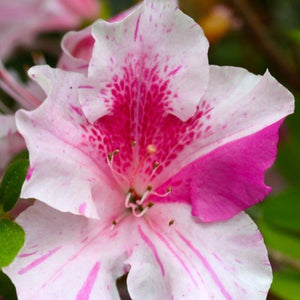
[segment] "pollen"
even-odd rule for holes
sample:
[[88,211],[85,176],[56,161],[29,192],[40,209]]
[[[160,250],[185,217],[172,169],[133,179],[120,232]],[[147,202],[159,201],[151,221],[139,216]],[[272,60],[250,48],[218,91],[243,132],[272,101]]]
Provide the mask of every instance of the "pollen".
[[155,145],[151,144],[150,143],[147,147],[147,153],[151,155],[152,154],[156,153],[157,149],[157,147]]

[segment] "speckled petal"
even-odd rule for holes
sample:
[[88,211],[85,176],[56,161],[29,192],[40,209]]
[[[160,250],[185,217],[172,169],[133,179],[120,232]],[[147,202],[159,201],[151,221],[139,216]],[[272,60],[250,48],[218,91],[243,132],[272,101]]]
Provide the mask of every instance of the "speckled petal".
[[[99,160],[99,155],[94,148],[88,132],[94,130],[93,125],[88,122],[81,111],[78,101],[78,92],[81,80],[85,80],[83,75],[50,68],[46,66],[31,68],[30,74],[44,89],[47,95],[45,102],[37,109],[31,112],[21,111],[17,112],[17,127],[25,139],[30,155],[30,174],[24,184],[21,195],[24,198],[36,198],[60,210],[84,215],[95,218],[104,213],[103,211],[97,211],[97,205],[103,206],[97,202],[97,198],[108,199],[118,192],[115,188],[115,182],[111,180],[111,172],[108,166]],[[94,191],[101,189],[101,194],[97,195]],[[113,202],[112,208],[120,203]]]
[[88,119],[92,122],[103,116],[94,109],[103,102],[112,110],[126,101],[126,91],[130,91],[130,97],[127,105],[132,106],[132,119],[135,138],[138,134],[136,126],[141,122],[144,112],[147,95],[151,102],[164,107],[164,111],[175,115],[184,121],[192,116],[206,88],[208,80],[208,66],[207,55],[208,43],[200,27],[189,17],[184,14],[168,1],[146,1],[143,5],[127,17],[122,22],[110,23],[101,20],[92,26],[92,34],[95,39],[95,47],[89,67],[89,76],[94,77],[100,83],[100,97],[96,98],[85,95],[80,99],[84,112]]

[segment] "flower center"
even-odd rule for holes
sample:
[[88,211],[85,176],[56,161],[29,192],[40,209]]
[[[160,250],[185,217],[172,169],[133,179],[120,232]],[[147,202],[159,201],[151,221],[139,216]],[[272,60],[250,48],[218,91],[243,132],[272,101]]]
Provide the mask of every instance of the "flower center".
[[[149,144],[146,148],[147,155],[142,158],[134,169],[130,176],[127,177],[119,172],[115,169],[113,164],[114,158],[121,150],[117,149],[107,155],[107,162],[109,166],[116,181],[120,187],[124,187],[124,181],[128,187],[129,186],[127,194],[125,196],[125,200],[124,204],[125,208],[131,211],[135,217],[140,217],[144,216],[149,209],[154,205],[153,201],[149,200],[150,195],[153,195],[157,197],[165,197],[172,191],[170,186],[165,194],[160,194],[154,191],[150,182],[147,187],[143,193],[139,193],[137,189],[134,187],[135,183],[135,179],[139,173],[142,166],[145,162],[151,155],[156,153],[157,149],[156,145]],[[151,179],[160,163],[157,161],[155,161],[152,166],[152,173],[150,176]],[[135,141],[131,143],[133,147],[137,145]]]

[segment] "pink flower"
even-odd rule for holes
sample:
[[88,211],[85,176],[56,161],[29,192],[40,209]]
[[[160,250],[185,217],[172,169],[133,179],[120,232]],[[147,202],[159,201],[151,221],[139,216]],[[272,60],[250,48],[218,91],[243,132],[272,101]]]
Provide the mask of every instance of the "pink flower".
[[30,169],[22,191],[22,197],[40,199],[16,219],[25,230],[28,239],[17,259],[4,270],[14,282],[20,299],[119,299],[115,279],[128,272],[128,289],[132,299],[265,299],[271,280],[271,271],[262,238],[255,225],[242,210],[263,199],[270,189],[263,182],[265,169],[271,165],[275,157],[278,128],[283,118],[294,110],[293,96],[267,72],[264,76],[255,76],[240,68],[208,66],[207,55],[208,44],[201,29],[196,24],[167,1],[153,2],[149,0],[122,21],[116,23],[96,22],[91,29],[94,42],[91,56],[73,57],[71,47],[68,55],[70,59],[87,61],[88,67],[74,72],[42,66],[32,68],[29,73],[45,90],[47,98],[41,106],[32,112],[21,111],[17,112],[17,127],[26,140],[30,155]]
[[98,0],[24,0],[18,1],[0,0],[0,58],[3,59],[10,55],[16,46],[23,45],[29,45],[37,34],[55,30],[65,30],[74,28],[79,26],[81,21],[85,18],[96,18],[99,11]]

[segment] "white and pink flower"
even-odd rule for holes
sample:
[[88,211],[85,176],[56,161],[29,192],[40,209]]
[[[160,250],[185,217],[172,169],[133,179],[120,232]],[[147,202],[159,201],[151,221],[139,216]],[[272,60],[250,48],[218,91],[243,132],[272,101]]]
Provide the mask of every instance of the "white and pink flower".
[[74,56],[75,46],[90,35],[85,33],[73,33],[65,43],[68,58],[76,63],[76,68],[71,70],[41,66],[32,68],[29,75],[43,87],[48,97],[40,107],[31,112],[21,111],[17,112],[17,125],[26,142],[30,155],[30,169],[22,191],[22,197],[39,199],[36,203],[18,217],[17,222],[25,229],[27,240],[20,254],[10,266],[4,269],[16,286],[19,299],[119,299],[115,279],[128,272],[127,286],[132,299],[265,299],[271,280],[271,270],[261,235],[249,217],[241,211],[262,200],[271,188],[264,185],[264,171],[274,162],[279,125],[285,116],[293,112],[294,103],[292,95],[267,72],[264,76],[256,76],[240,68],[209,66],[207,59],[208,44],[200,27],[167,1],[147,1],[121,22],[113,23],[98,21],[91,27],[92,39],[85,44],[93,51]]

